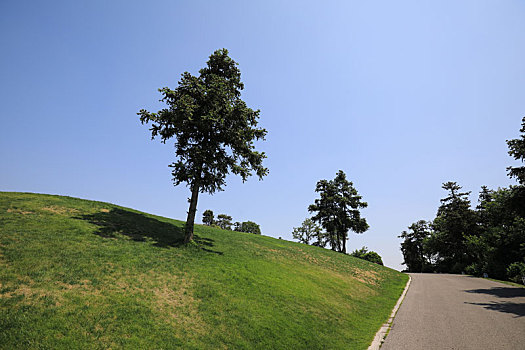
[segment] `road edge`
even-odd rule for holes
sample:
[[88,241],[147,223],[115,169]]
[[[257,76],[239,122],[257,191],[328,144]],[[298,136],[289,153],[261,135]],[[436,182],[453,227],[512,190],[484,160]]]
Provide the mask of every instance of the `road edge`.
[[387,334],[390,329],[395,316],[404,299],[410,285],[411,281],[411,277],[409,274],[409,278],[406,285],[393,310],[387,322],[388,323],[383,324],[376,334],[372,343],[368,348],[368,350],[378,350],[381,346],[385,339]]

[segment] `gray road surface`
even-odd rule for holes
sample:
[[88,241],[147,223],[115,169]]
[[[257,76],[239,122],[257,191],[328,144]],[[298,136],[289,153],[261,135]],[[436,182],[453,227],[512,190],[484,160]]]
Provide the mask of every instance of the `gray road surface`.
[[405,298],[395,318],[391,330],[380,350],[443,349],[525,349],[525,288],[520,288],[469,276],[441,274],[411,274],[412,281]]

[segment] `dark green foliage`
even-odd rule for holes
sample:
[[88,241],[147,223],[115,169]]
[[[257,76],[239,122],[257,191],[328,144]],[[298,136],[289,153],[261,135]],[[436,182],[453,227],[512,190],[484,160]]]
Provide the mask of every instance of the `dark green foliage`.
[[478,232],[475,213],[470,207],[470,202],[468,198],[469,192],[460,192],[461,187],[454,182],[446,182],[442,187],[449,192],[448,196],[441,200],[441,205],[438,210],[437,215],[432,224],[433,234],[428,240],[428,246],[431,253],[437,255],[436,267],[438,271],[458,273],[462,272],[464,268],[473,262],[474,258],[467,248],[466,236],[477,236]]
[[214,215],[213,211],[208,209],[203,212],[203,217],[202,221],[205,225],[210,226],[214,224],[215,223],[214,219]]
[[163,143],[173,138],[175,139],[175,153],[177,161],[171,164],[174,185],[186,183],[190,188],[192,194],[185,229],[185,242],[192,240],[198,194],[206,192],[211,194],[224,189],[226,176],[231,172],[240,176],[245,182],[253,170],[261,180],[269,172],[262,164],[265,154],[255,151],[254,140],[264,140],[267,130],[257,127],[260,110],[251,110],[240,97],[244,86],[240,79],[241,75],[236,62],[229,57],[226,48],[214,52],[210,57],[205,68],[201,69],[198,77],[187,72],[183,73],[176,89],[172,90],[166,87],[159,89],[163,97],[161,101],[167,104],[167,108],[152,113],[143,109],[138,113],[142,123],[151,123],[152,138],[159,137]]
[[[523,117],[520,132],[523,134],[517,139],[507,140],[507,144],[509,148],[509,155],[515,159],[524,162],[525,160],[525,117]],[[517,167],[513,167],[511,166],[507,168],[509,176],[516,178],[521,185],[525,185],[525,166]]]
[[523,283],[523,279],[525,276],[525,263],[521,262],[516,262],[511,264],[510,264],[507,269],[507,275],[510,280],[516,283]]
[[257,234],[261,234],[260,226],[254,222],[250,221],[240,223],[238,222],[235,223],[235,231],[242,232]]
[[231,230],[232,222],[232,217],[228,215],[224,214],[219,214],[215,223],[216,225],[225,230]]
[[293,228],[292,237],[297,240],[301,243],[308,244],[312,241],[312,245],[319,246],[323,247],[326,246],[326,241],[325,236],[320,227],[311,219],[305,219],[300,227]]
[[519,204],[522,200],[522,186],[513,186],[509,188],[502,188],[495,191],[481,190],[477,214],[482,234],[476,237],[469,237],[468,241],[470,249],[477,259],[471,268],[475,274],[481,275],[484,271],[494,278],[505,279],[507,274],[507,267],[512,263],[523,260],[525,256],[525,217]]
[[425,243],[431,235],[431,224],[423,220],[421,220],[408,227],[409,231],[403,231],[399,238],[403,238],[404,240],[401,244],[401,249],[404,259],[404,263],[407,267],[408,272],[427,272],[431,263],[431,258],[428,253],[428,249],[425,251]]
[[[444,198],[430,229],[421,221],[409,227],[413,232],[403,232],[400,238],[404,238],[401,247],[408,270],[412,272],[427,271],[450,272],[454,273],[465,272],[469,274],[480,276],[487,273],[490,277],[500,279],[517,279],[525,257],[525,167],[507,167],[509,177],[518,179],[519,185],[491,190],[483,185],[479,195],[479,203],[475,210],[470,209],[469,192],[460,193],[461,187],[454,182],[443,183],[443,188],[449,191],[448,197]],[[521,162],[525,162],[525,117],[523,117],[520,138],[507,141],[510,155]]]
[[510,279],[508,267],[513,263],[525,260],[525,243],[524,186],[512,186],[508,188],[501,188],[495,191],[483,186],[479,196],[479,203],[475,211],[470,208],[470,204],[465,193],[458,193],[460,187],[452,183],[448,183],[449,190],[454,193],[443,199],[438,215],[433,224],[428,227],[421,221],[409,227],[409,232],[404,231],[400,237],[405,239],[401,244],[401,249],[409,272],[427,272],[432,271],[457,273],[464,272],[481,277],[485,272],[491,277],[499,279]]
[[365,219],[361,217],[359,210],[367,207],[367,203],[361,201],[362,198],[354,187],[352,182],[348,181],[344,172],[341,169],[333,180],[321,180],[317,183],[315,191],[319,193],[320,197],[308,208],[309,212],[316,213],[311,219],[320,224],[326,232],[327,240],[333,250],[346,253],[346,242],[349,230],[358,233],[364,233],[369,227]]
[[376,264],[383,265],[382,259],[380,255],[376,252],[372,251],[369,251],[367,247],[362,247],[361,249],[353,251],[350,255],[354,257],[369,261],[369,262],[376,263]]

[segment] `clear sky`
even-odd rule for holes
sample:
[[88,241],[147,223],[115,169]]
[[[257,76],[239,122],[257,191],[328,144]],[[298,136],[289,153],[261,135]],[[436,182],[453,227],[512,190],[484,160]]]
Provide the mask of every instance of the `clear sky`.
[[260,224],[264,234],[291,240],[291,230],[309,216],[307,208],[316,198],[315,185],[319,179],[332,179],[341,168],[370,206],[362,212],[371,229],[362,235],[350,234],[349,250],[365,246],[381,254],[387,266],[402,270],[398,234],[414,221],[433,218],[444,192],[441,183],[455,180],[476,199],[481,185],[495,188],[515,183],[507,178],[505,168],[514,163],[507,153],[506,139],[518,137],[521,118],[525,115],[525,1],[166,1],[0,1],[0,162],[0,190],[60,194],[115,203],[152,213],[185,220],[189,193],[185,186],[173,187],[168,164],[174,160],[173,146],[150,140],[148,128],[141,125],[136,114],[141,107],[155,111],[163,107],[157,89],[166,86],[175,88],[182,72],[198,73],[214,50],[225,47],[239,64],[245,86],[243,98],[251,108],[262,110],[260,124],[268,130],[267,141],[257,147],[268,154],[269,175],[262,182],[252,177],[246,184],[231,176],[225,191],[214,195],[201,195],[198,206],[198,222],[205,208],[232,215],[235,221],[251,220]]

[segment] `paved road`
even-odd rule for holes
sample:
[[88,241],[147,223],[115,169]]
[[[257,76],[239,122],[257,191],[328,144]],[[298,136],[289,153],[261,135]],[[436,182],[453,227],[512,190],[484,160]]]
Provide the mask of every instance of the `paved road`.
[[394,320],[391,330],[380,350],[443,349],[525,349],[525,288],[519,288],[487,280],[467,276],[439,274],[411,274],[412,281],[405,298]]

